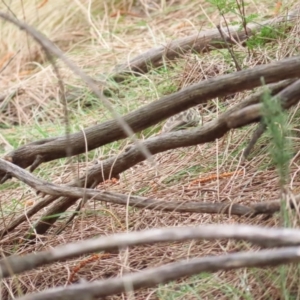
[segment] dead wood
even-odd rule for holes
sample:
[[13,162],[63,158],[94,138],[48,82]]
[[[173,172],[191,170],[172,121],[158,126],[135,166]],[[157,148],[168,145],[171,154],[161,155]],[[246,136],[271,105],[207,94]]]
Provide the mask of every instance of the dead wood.
[[2,259],[0,263],[1,274],[0,278],[6,278],[15,275],[49,264],[96,252],[104,251],[109,252],[129,247],[159,243],[176,242],[181,242],[194,239],[201,240],[232,239],[246,241],[258,246],[267,247],[272,247],[295,246],[300,244],[300,231],[296,229],[266,228],[257,226],[220,224],[218,225],[205,225],[193,227],[184,227],[164,228],[150,229],[137,232],[123,233],[115,234],[105,237],[89,239],[83,241],[70,243],[65,245],[61,245],[46,251],[32,253],[22,256],[13,255]]
[[[60,289],[54,289],[47,294],[47,291],[43,293],[42,298],[39,294],[36,298],[33,294],[31,299],[54,299],[58,297],[66,297],[66,299],[82,299],[82,297],[103,296],[125,291],[126,283],[130,282],[134,288],[141,288],[158,284],[184,276],[194,274],[200,271],[207,271],[214,272],[221,269],[227,270],[247,266],[276,265],[285,262],[289,262],[298,261],[299,259],[295,252],[296,248],[289,248],[279,254],[276,251],[267,254],[262,251],[254,255],[250,253],[235,254],[224,257],[219,257],[216,261],[215,257],[211,257],[192,260],[192,262],[172,264],[159,268],[147,270],[144,274],[131,274],[123,278],[97,282],[93,284],[85,283],[74,288],[64,289],[63,294],[58,296],[57,291]],[[121,204],[128,204],[128,197],[124,195],[105,192],[99,192],[92,190],[73,187],[60,187],[44,182],[40,182],[36,188],[52,195],[48,199],[48,204],[59,197],[64,197],[68,202],[62,202],[59,208],[64,209],[69,207],[71,202],[75,201],[84,195],[98,200]],[[175,205],[166,201],[160,201],[134,196],[129,199],[129,205],[153,209],[177,211],[179,205],[180,210],[185,203],[179,202]],[[245,215],[253,214],[253,208],[245,207],[241,205],[231,205],[227,204],[221,209],[218,202],[216,206],[210,206],[211,211],[217,211],[217,213],[228,213],[232,214],[232,210],[241,213],[244,209]],[[112,164],[108,159],[107,170],[111,171],[116,162],[121,164],[123,169],[129,167],[126,163],[126,159],[128,153],[144,161],[144,157],[140,158],[137,154],[143,155],[140,148],[133,146],[125,152],[123,166],[122,161],[114,160]],[[105,175],[102,176],[104,165],[95,168],[89,182],[90,186],[95,186],[99,180],[105,180]],[[225,134],[221,131],[217,132],[214,128],[208,126],[204,131],[196,131],[192,134],[198,133],[201,137],[197,141],[211,140],[206,131],[213,131],[220,134],[217,138]],[[33,162],[24,167],[31,166],[31,170],[35,169],[41,162],[49,161],[56,158],[45,160],[45,155],[39,153],[35,155]],[[170,149],[165,146],[159,148],[156,140],[149,139],[149,145],[152,146],[153,154]],[[182,146],[174,140],[184,139],[182,135],[167,137],[167,141],[172,142],[172,148],[177,148]],[[46,139],[46,145],[50,140],[55,142],[61,138]],[[279,202],[274,202],[270,206],[273,210]],[[8,175],[12,175],[12,171],[5,168]],[[138,279],[137,275],[141,276],[145,275],[146,279]],[[42,260],[43,264],[47,261],[46,256],[43,256]],[[25,264],[32,269],[32,266],[28,260]],[[190,141],[184,140],[184,145],[190,145]],[[9,155],[8,159],[15,163],[13,158]],[[230,129],[226,121],[226,132]],[[109,284],[109,288],[103,292],[103,287],[107,287]],[[101,178],[97,173],[101,168]],[[263,206],[264,211],[268,210],[267,206]],[[185,209],[194,209],[194,207],[190,208],[186,205]],[[30,143],[37,146],[40,141],[36,143]],[[70,142],[64,138],[67,145]],[[120,122],[116,122],[117,126],[120,126]],[[27,176],[32,174],[28,173],[23,173]],[[252,118],[251,122],[258,120]],[[45,140],[40,145],[44,146]],[[300,250],[297,247],[297,255]],[[29,299],[26,295],[23,299]],[[259,256],[261,253],[265,257]],[[65,156],[67,147],[65,147]],[[264,239],[263,242],[269,242]],[[83,177],[80,181],[82,184]],[[219,125],[217,121],[215,125]],[[19,169],[20,170],[26,172],[25,170]],[[187,239],[185,234],[184,239]],[[299,77],[294,75],[292,77]],[[272,80],[266,82],[273,82]],[[146,142],[144,146],[147,147]],[[155,278],[156,275],[159,279]],[[194,212],[194,210],[189,211]]]
[[200,258],[194,258],[140,271],[123,276],[120,278],[116,278],[98,281],[80,283],[73,286],[52,288],[39,293],[31,294],[19,298],[19,300],[51,300],[55,299],[74,300],[78,300],[97,297],[104,297],[125,292],[134,291],[143,288],[151,287],[187,276],[191,276],[203,272],[216,272],[222,270],[233,270],[241,268],[275,266],[291,263],[296,263],[300,261],[300,247],[293,246],[280,249],[263,250],[255,252],[244,252],[228,254],[216,256],[208,256]]
[[[280,202],[272,203],[272,206],[268,203],[260,204],[260,202],[257,210],[255,203],[248,207],[240,204],[224,203],[191,202],[173,201],[164,201],[136,196],[130,196],[117,193],[65,186],[60,186],[38,179],[27,171],[4,160],[0,159],[0,170],[4,170],[14,177],[25,183],[36,190],[45,194],[49,194],[48,198],[52,200],[57,198],[57,196],[65,197],[70,200],[64,204],[68,204],[71,200],[80,198],[91,199],[117,204],[128,205],[133,207],[156,210],[162,211],[183,212],[205,213],[216,214],[223,214],[253,216],[260,214],[261,210],[264,213],[270,214],[280,209]],[[30,209],[30,211],[25,213],[22,218],[17,218],[18,222],[15,221],[6,227],[1,229],[0,234],[2,237],[31,216],[31,211],[38,212],[41,208],[40,202],[38,202],[35,207]],[[40,224],[44,224],[44,226],[49,226],[49,223],[53,223],[51,218],[50,221],[45,222],[41,221]],[[49,202],[46,198],[44,201]],[[57,218],[53,218],[54,222]],[[57,210],[57,205],[54,206]]]
[[[238,112],[233,113],[228,119],[228,126],[233,128],[238,127],[242,124],[248,124],[253,121],[256,121],[261,115],[263,106],[260,104],[253,104],[255,105],[250,105],[244,109],[242,109]],[[277,94],[276,97],[281,100],[282,107],[286,109],[290,107],[296,103],[300,98],[300,80],[298,80]],[[255,144],[265,131],[267,126],[263,123],[262,119],[260,123],[255,131],[250,141],[243,154],[245,160],[247,158]]]
[[[174,148],[174,141],[176,147],[181,147],[187,145],[193,145],[201,141],[213,141],[216,137],[224,135],[229,129],[226,129],[226,121],[232,113],[248,106],[259,102],[263,92],[257,92],[218,117],[219,118],[208,123],[203,127],[192,131],[188,130],[175,133],[170,133],[149,139],[144,142],[146,146],[150,148],[152,153],[156,153]],[[162,210],[198,212],[222,213],[254,215],[262,213],[271,214],[280,209],[279,203],[270,204],[266,203],[262,205],[258,203],[250,207],[238,205],[218,204],[189,203],[189,204],[177,202],[175,204],[168,202],[159,202],[155,200],[151,204],[147,198],[137,198],[137,202],[130,201],[130,205]],[[61,198],[60,201],[55,202],[44,215],[47,219],[47,223],[42,220],[36,224],[36,232],[41,234],[46,232],[57,219],[60,213],[64,212],[80,198],[81,198],[84,192],[69,194],[65,194],[60,190],[57,194],[45,189],[48,183],[40,183],[40,186],[30,185],[30,186],[46,194],[52,194],[40,201],[31,208],[25,213],[21,215],[0,232],[2,235],[6,234],[44,207],[55,201],[60,196],[71,196]],[[83,187],[87,178],[87,187],[92,187],[105,180],[111,176],[116,177],[122,172],[144,159],[143,155],[139,152],[137,147],[133,146],[122,154],[112,158],[108,159],[100,164],[95,166],[89,170],[87,176],[83,176],[80,180],[72,183],[68,186],[76,186]],[[6,166],[3,161],[0,170],[7,172],[18,178],[28,184],[30,183],[26,179],[31,178],[27,171],[23,176],[17,175],[22,173]],[[270,85],[269,89],[272,96],[276,94],[296,80],[289,80],[276,84]],[[127,204],[127,195],[124,199],[113,203]],[[187,138],[177,138],[178,134]],[[104,199],[102,194],[102,201],[113,201]],[[49,219],[52,214],[58,216]]]
[[[262,115],[263,108],[263,104],[259,103],[257,104],[250,105],[240,110],[235,112],[230,115],[227,121],[227,126],[231,128],[237,128],[257,121]],[[284,89],[276,95],[276,99],[279,99],[283,108],[287,109],[297,103],[300,99],[300,80],[298,80],[293,83]]]
[[59,197],[57,196],[49,196],[39,201],[33,206],[26,211],[27,212],[20,215],[13,220],[8,224],[3,224],[3,228],[1,228],[0,233],[0,239],[7,234],[13,230],[18,226],[40,211],[40,210],[54,202],[54,201],[59,199]]
[[[0,170],[5,170],[14,177],[27,184],[36,190],[51,195],[39,202],[33,207],[29,209],[26,213],[20,216],[6,227],[1,229],[0,236],[4,236],[36,213],[42,208],[55,200],[60,196],[66,196],[62,199],[80,199],[83,195],[87,199],[94,198],[92,199],[126,206],[127,205],[134,207],[148,209],[163,211],[204,213],[217,214],[243,215],[253,217],[260,214],[271,214],[280,210],[280,200],[260,203],[254,203],[248,206],[238,204],[226,203],[214,203],[170,201],[163,201],[156,199],[150,199],[145,197],[131,196],[121,194],[74,187],[66,186],[60,186],[49,183],[43,180],[38,179],[28,172],[10,163],[0,159]],[[49,222],[43,224],[50,226]],[[295,200],[298,201],[298,195]]]
[[[221,137],[230,130],[227,124],[228,119],[233,113],[241,110],[246,107],[259,103],[262,92],[259,92],[249,97],[226,112],[220,115],[218,119],[209,122],[203,126],[192,130],[186,130],[170,133],[147,139],[143,143],[149,150],[153,154],[181,147],[185,147],[213,141]],[[94,187],[99,183],[104,181],[112,177],[117,177],[123,172],[138,163],[144,160],[144,156],[139,151],[137,147],[133,146],[115,157],[110,158],[91,168],[88,172],[87,176],[82,176],[79,181],[72,183],[73,186],[78,185],[84,187],[85,181],[87,187]],[[76,202],[79,198],[71,198],[65,197],[54,203],[45,213],[40,221],[35,224],[35,231],[40,234],[44,234],[55,222],[58,218],[59,214],[65,211]],[[271,86],[271,94],[275,94],[283,88],[287,86],[292,81],[286,81],[277,85]],[[47,218],[47,222],[43,220]]]
[[[160,66],[165,59],[172,60],[190,51],[198,53],[202,53],[217,49],[226,48],[228,44],[234,45],[237,44],[242,44],[250,37],[254,35],[265,27],[270,26],[275,30],[280,26],[289,26],[286,22],[286,16],[282,17],[279,17],[258,23],[251,23],[247,24],[247,32],[239,26],[229,26],[225,28],[207,30],[199,33],[172,41],[165,45],[153,48],[144,53],[141,54],[129,61],[119,65],[117,65],[113,71],[113,78],[117,81],[122,81],[128,73],[134,74],[136,75],[147,72],[154,67]],[[289,19],[290,25],[293,20],[297,20],[298,10],[296,10],[289,13]]]
[[[131,126],[135,132],[139,131],[181,111],[212,98],[255,87],[260,85],[260,78],[264,77],[265,83],[277,81],[283,78],[291,78],[298,77],[300,73],[297,68],[297,64],[300,64],[300,58],[295,57],[265,66],[260,66],[250,70],[246,70],[227,75],[220,76],[189,87],[175,94],[160,99],[125,116],[124,121]],[[24,168],[31,166],[31,170],[35,168],[41,163],[66,156],[67,145],[72,144],[72,155],[85,152],[84,135],[80,132],[69,136],[69,141],[66,137],[50,138],[28,144],[10,153],[6,159]],[[144,143],[144,150],[148,147],[153,154],[179,147],[188,146],[211,141],[222,136],[229,129],[224,126],[221,130],[217,122],[208,124],[199,130],[191,130],[188,135],[183,132],[162,136],[165,142],[160,144],[160,140],[156,138],[150,139]],[[114,158],[106,161],[99,167],[90,170],[87,186],[92,187],[110,175],[117,178],[118,174],[144,159],[145,153],[141,153],[139,147],[131,147],[128,151],[120,155],[117,159],[117,167]],[[85,132],[88,144],[88,151],[126,136],[118,121],[109,121],[94,127],[88,128]],[[30,33],[46,48],[61,58],[75,73],[80,75],[90,86],[94,90],[102,97],[89,77],[82,72],[72,63],[49,41],[28,26],[11,19],[2,13],[0,16],[16,24]],[[53,210],[62,212],[76,202],[78,198],[65,198],[47,211]],[[55,219],[46,223],[41,222],[36,225],[37,233],[44,233]],[[54,201],[55,197],[49,197],[43,204]]]
[[[84,153],[86,149],[85,138],[86,138],[89,151],[106,144],[132,135],[136,132],[140,131],[184,110],[218,96],[223,96],[247,89],[249,89],[259,86],[261,77],[263,77],[266,83],[270,83],[282,80],[288,78],[294,78],[300,76],[300,61],[299,57],[291,58],[265,66],[258,66],[250,70],[246,70],[210,79],[182,90],[177,93],[162,98],[127,115],[123,118],[117,113],[114,110],[110,103],[96,85],[94,80],[88,76],[70,60],[49,40],[33,28],[6,14],[0,12],[0,17],[18,26],[20,29],[25,30],[47,51],[59,57],[73,72],[81,77],[110,111],[116,120],[112,120],[86,129],[84,133],[78,132],[68,136],[45,139],[41,141],[30,143],[8,154],[6,159],[21,167],[26,168],[30,166],[31,172],[42,163],[65,157],[69,154],[74,155]],[[137,140],[136,142],[144,156],[149,157],[150,153]],[[7,178],[1,173],[2,182]],[[289,18],[291,19],[293,15],[290,13]]]
[[[252,69],[237,72],[209,79],[188,87],[174,94],[163,97],[124,116],[124,122],[130,126],[134,132],[138,132],[171,116],[198,104],[204,103],[210,99],[257,87],[261,85],[261,78],[264,78],[265,83],[270,83],[275,82],[289,78],[297,78],[300,74],[300,57],[299,56],[264,65],[258,66]],[[37,167],[40,163],[66,157],[67,138],[64,136],[46,139],[25,145],[9,153],[6,157],[6,159],[23,168],[31,166],[31,170]],[[82,154],[86,151],[85,139],[86,138],[89,151],[106,144],[126,137],[126,134],[115,119],[89,128],[85,130],[85,138],[81,131],[68,136],[72,147],[72,155]]]

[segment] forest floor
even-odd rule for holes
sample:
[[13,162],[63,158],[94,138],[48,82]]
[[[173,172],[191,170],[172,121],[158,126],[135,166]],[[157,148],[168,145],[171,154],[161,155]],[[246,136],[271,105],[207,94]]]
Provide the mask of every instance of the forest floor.
[[[19,19],[27,22],[56,43],[75,63],[96,80],[102,80],[116,65],[129,60],[155,46],[166,45],[172,40],[212,28],[224,22],[215,6],[204,0],[159,1],[151,10],[147,11],[142,0],[131,6],[133,1],[56,1],[25,1],[14,1],[9,8]],[[278,173],[271,161],[268,150],[270,138],[267,133],[259,140],[246,163],[241,165],[242,151],[248,144],[255,125],[231,131],[216,142],[168,151],[154,156],[158,163],[155,167],[146,162],[141,163],[123,173],[118,182],[103,182],[97,188],[129,195],[137,195],[169,201],[180,201],[229,202],[244,204],[279,199]],[[56,75],[39,46],[24,32],[7,23],[1,22],[0,61],[0,91],[13,91],[17,88],[23,92],[0,103],[0,156],[24,144],[41,139],[65,134],[64,108],[58,96],[58,87]],[[40,268],[1,282],[2,299],[12,299],[16,296],[70,283],[83,279],[90,281],[120,276],[127,272],[132,272],[188,258],[256,249],[248,243],[225,241],[192,241],[192,242],[160,244],[134,247],[116,254],[88,261],[75,273],[76,267],[90,256],[82,257]],[[161,227],[182,226],[208,224],[252,224],[270,227],[279,225],[279,214],[265,220],[264,216],[250,218],[219,214],[173,213],[138,209],[90,201],[75,220],[59,235],[51,234],[66,220],[64,216],[57,222],[48,235],[38,238],[35,244],[25,247],[20,241],[30,225],[34,223],[40,214],[24,223],[0,242],[2,250],[8,253],[21,255],[74,241],[117,233]],[[118,295],[107,299],[298,299],[299,287],[290,278],[298,278],[299,269],[296,265],[285,268],[286,279],[282,277],[282,268],[242,269],[226,272],[206,273],[149,289],[141,290],[130,296]],[[234,66],[228,52],[225,48],[202,54],[188,53],[141,76],[131,76],[121,83],[109,82],[110,93],[109,98],[115,110],[124,114],[199,81],[234,71]],[[98,98],[59,60],[58,65],[66,88],[71,133],[113,118]],[[57,184],[67,183],[89,168],[94,162],[117,154],[127,146],[128,140],[120,140],[69,160],[62,159],[43,164],[33,172],[35,176]],[[243,68],[250,68],[258,64],[264,64],[297,54],[299,30],[292,36],[276,39],[259,47],[249,54],[247,47],[239,47],[236,51]],[[27,208],[41,199],[33,190],[14,178],[1,185],[0,201],[3,223],[7,224]],[[249,95],[250,91],[212,100],[200,108],[204,123],[208,122]],[[256,14],[259,21],[277,13],[274,1],[249,1],[245,15]],[[299,159],[295,156],[290,163],[291,190],[296,194],[300,192],[300,180],[297,175]],[[162,128],[159,124],[141,132],[138,137],[146,138],[158,132]],[[298,113],[289,112],[292,132],[297,133]],[[229,24],[240,21],[236,15],[229,13],[225,17]],[[207,178],[202,183],[190,184],[198,178]],[[299,140],[294,136],[293,141],[296,150]],[[280,12],[284,13],[289,4],[285,3]],[[9,10],[2,2],[1,11]],[[299,223],[295,217],[294,227]],[[66,214],[72,213],[73,207]]]

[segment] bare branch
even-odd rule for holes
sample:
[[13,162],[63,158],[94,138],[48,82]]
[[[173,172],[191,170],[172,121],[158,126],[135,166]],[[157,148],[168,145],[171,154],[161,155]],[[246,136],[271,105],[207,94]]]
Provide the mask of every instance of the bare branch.
[[115,234],[110,236],[90,239],[55,247],[48,251],[39,252],[22,256],[13,256],[7,257],[0,261],[1,273],[2,278],[4,278],[30,270],[38,267],[44,265],[90,253],[102,251],[112,251],[123,248],[147,244],[152,244],[162,242],[175,242],[196,239],[214,240],[219,239],[231,239],[248,241],[254,244],[266,247],[283,246],[294,246],[300,244],[300,231],[296,229],[281,229],[267,228],[256,226],[219,224],[221,225],[207,225],[195,227],[181,227],[154,229],[136,232]]
[[244,159],[247,159],[251,151],[256,143],[265,131],[266,129],[266,127],[264,123],[260,122],[253,134],[251,139],[248,145],[244,151],[243,154]]
[[[284,16],[264,21],[260,24],[256,23],[249,23],[242,31],[239,25],[222,28],[224,37],[220,36],[220,31],[215,29],[208,30],[172,41],[165,45],[153,48],[125,63],[115,66],[113,78],[117,81],[122,81],[127,73],[138,74],[144,73],[154,66],[156,67],[160,65],[164,59],[172,60],[187,52],[191,51],[201,53],[207,52],[214,49],[229,48],[228,44],[244,43],[249,37],[254,35],[267,26],[271,26],[274,28],[281,26],[288,19]],[[296,21],[299,14],[299,10],[291,11],[288,17],[289,21]]]
[[56,196],[49,196],[39,201],[36,204],[30,208],[24,213],[20,215],[6,226],[0,230],[0,239],[21,224],[37,213],[42,209],[56,200],[60,198]]
[[73,300],[77,300],[86,299],[86,297],[103,297],[124,292],[128,292],[128,286],[133,290],[149,287],[151,287],[187,276],[191,276],[203,272],[216,272],[222,270],[233,270],[248,267],[253,267],[276,266],[289,263],[295,263],[300,261],[300,247],[291,247],[280,249],[264,250],[257,252],[245,252],[215,256],[209,256],[201,258],[195,258],[183,261],[173,263],[162,266],[141,271],[126,275],[120,278],[115,278],[111,279],[78,284],[67,287],[61,287],[49,289],[43,292],[32,294],[19,298],[19,300],[52,300],[56,299]]
[[[236,128],[255,122],[262,117],[262,107],[263,107],[261,103],[257,104],[251,105],[231,114],[227,120],[227,124],[229,128]],[[282,108],[287,109],[296,104],[300,99],[300,80],[298,80],[293,83],[284,89],[276,95],[276,99],[281,100]]]
[[[146,148],[149,149],[152,154],[156,154],[167,150],[210,142],[223,136],[230,128],[228,125],[231,119],[232,112],[241,106],[246,105],[246,108],[240,110],[246,110],[249,103],[245,101],[224,113],[217,119],[210,122],[199,128],[171,133],[166,134],[156,137],[150,138],[143,143]],[[145,159],[143,157],[136,147],[131,147],[130,149],[119,155],[105,161],[101,164],[90,169],[88,176],[81,178],[81,184],[87,180],[87,186],[94,186],[99,182],[104,180],[103,176],[107,176],[118,177],[120,173]],[[60,213],[65,211],[78,200],[75,198],[65,198],[51,206],[48,210],[38,222],[35,226],[35,231],[40,234],[44,234],[55,222],[58,218]],[[295,93],[300,93],[300,89],[296,87],[298,86],[296,81],[278,94],[278,97],[280,97],[290,104],[294,104],[294,99],[300,99],[296,97]],[[260,98],[250,97],[249,102],[254,99],[258,99]],[[255,107],[255,105],[251,105],[250,107]],[[44,219],[46,216],[47,222]],[[259,106],[262,104],[255,104]]]
[[[80,198],[84,195],[87,199],[93,198],[95,200],[103,201],[116,204],[125,205],[129,205],[135,207],[162,211],[185,212],[207,213],[214,214],[225,214],[254,216],[263,213],[271,214],[280,209],[280,201],[259,203],[255,203],[248,207],[240,204],[224,203],[191,202],[173,201],[163,201],[136,196],[129,196],[116,193],[66,186],[58,186],[36,178],[32,174],[25,170],[4,160],[0,159],[0,170],[4,170],[14,177],[29,185],[29,186],[42,193],[51,195],[39,202],[25,213],[20,216],[6,227],[1,229],[0,236],[2,237],[32,216],[42,208],[54,201],[59,196],[70,198],[74,201]],[[52,221],[42,222],[45,225]],[[57,205],[65,202],[61,201]]]
[[[236,105],[223,114],[216,120],[211,121],[204,126],[198,129],[181,131],[174,133],[169,133],[157,137],[153,137],[145,141],[144,145],[154,154],[179,147],[195,145],[201,143],[212,141],[223,136],[229,129],[226,123],[228,118],[232,113],[252,104],[259,103],[262,92],[257,92],[240,103]],[[85,180],[87,180],[87,187],[95,186],[99,183],[111,177],[118,177],[120,173],[140,162],[144,160],[144,158],[136,147],[132,146],[128,150],[97,165],[92,167],[88,172],[87,176],[83,176],[80,180],[73,183],[72,186],[84,186]],[[65,211],[77,201],[77,198],[64,197],[58,201],[51,207],[46,212],[43,216],[40,222],[35,225],[36,232],[43,235],[55,222],[61,213]],[[269,88],[272,95],[277,93],[295,80],[288,80],[278,84],[270,85]],[[25,214],[14,221],[8,229],[11,230],[25,220]],[[49,197],[44,200],[45,206],[55,199]],[[31,214],[36,212],[34,207],[27,212],[27,216],[31,216]],[[213,209],[224,210],[223,206]],[[44,217],[47,217],[47,222],[45,222]],[[39,207],[43,204],[38,203]]]
[[53,288],[40,293],[32,294],[19,298],[19,300],[51,300],[55,299],[74,300],[87,299],[84,297],[104,297],[124,292],[128,292],[128,286],[133,290],[144,288],[151,287],[187,276],[191,276],[203,272],[216,272],[222,270],[233,270],[248,267],[255,267],[276,266],[289,263],[295,263],[300,261],[300,247],[291,247],[287,248],[272,250],[264,250],[257,252],[245,252],[215,256],[209,256],[201,258],[194,258],[187,261],[182,261],[169,264],[159,267],[141,271],[126,275],[120,278],[116,278],[98,281],[94,281],[90,283],[83,283],[65,287]]
[[[188,87],[174,94],[163,97],[124,116],[124,121],[127,122],[134,132],[140,131],[180,112],[194,106],[205,102],[213,98],[227,95],[247,89],[251,89],[261,85],[261,78],[263,77],[266,84],[279,81],[288,78],[295,78],[300,76],[300,56],[289,58],[266,65],[257,66],[252,69],[245,70],[209,79]],[[66,156],[66,151],[67,141],[66,137],[58,137],[56,138],[51,138],[25,145],[7,155],[6,159],[24,168],[32,165],[38,156],[42,157],[41,161],[46,162]],[[124,132],[119,126],[119,122],[113,120],[85,129],[85,135],[89,151],[106,144],[127,137]],[[72,146],[72,154],[75,155],[85,152],[85,147],[84,136],[82,132],[78,132],[70,135],[70,139]]]

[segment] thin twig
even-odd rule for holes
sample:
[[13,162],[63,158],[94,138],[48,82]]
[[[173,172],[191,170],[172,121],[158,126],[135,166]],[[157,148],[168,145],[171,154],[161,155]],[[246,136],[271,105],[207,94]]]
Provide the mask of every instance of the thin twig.
[[220,34],[222,38],[226,45],[226,47],[230,54],[235,64],[237,72],[238,71],[242,70],[242,69],[237,61],[237,60],[232,49],[229,45],[226,38],[225,37],[220,26],[221,25],[218,25],[216,26],[219,31]]

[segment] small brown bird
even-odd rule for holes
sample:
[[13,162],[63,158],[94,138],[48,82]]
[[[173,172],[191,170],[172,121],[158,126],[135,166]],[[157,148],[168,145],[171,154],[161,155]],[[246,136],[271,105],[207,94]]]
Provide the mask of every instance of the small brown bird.
[[168,119],[162,128],[161,133],[164,133],[172,131],[176,131],[181,129],[185,129],[189,127],[194,127],[198,126],[201,120],[201,117],[198,109],[194,107],[179,113],[175,115]]
[[[201,116],[199,111],[197,108],[193,107],[185,111],[183,111],[175,115],[168,119],[162,128],[162,130],[158,133],[153,136],[155,136],[172,131],[176,131],[181,129],[185,129],[188,127],[194,127],[198,126],[201,120]],[[126,152],[127,151],[133,146],[131,141],[129,144],[124,148]]]

